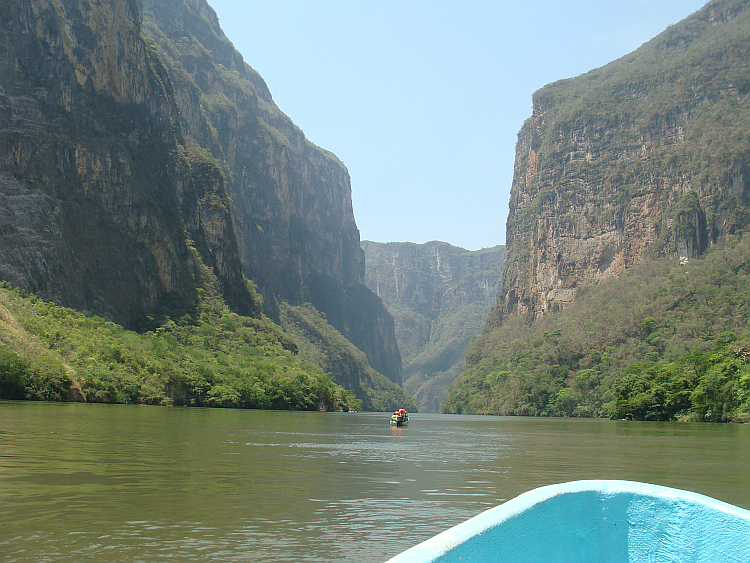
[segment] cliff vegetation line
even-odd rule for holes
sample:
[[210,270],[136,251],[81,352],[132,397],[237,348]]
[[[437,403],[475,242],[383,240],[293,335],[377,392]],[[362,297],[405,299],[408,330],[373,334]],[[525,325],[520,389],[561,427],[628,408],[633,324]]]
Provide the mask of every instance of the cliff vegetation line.
[[[349,172],[334,155],[312,144],[276,106],[262,78],[246,63],[220,29],[217,16],[205,0],[26,0],[9,2],[0,19],[0,280],[73,319],[75,309],[104,323],[88,333],[96,343],[100,328],[116,339],[116,325],[143,350],[167,340],[178,348],[166,347],[172,360],[181,354],[202,359],[173,361],[194,379],[180,381],[163,361],[141,372],[130,359],[101,368],[69,358],[71,393],[37,393],[24,385],[5,394],[22,397],[149,402],[224,406],[308,408],[307,400],[271,400],[273,383],[307,396],[308,380],[317,379],[330,361],[303,361],[293,352],[299,348],[278,326],[281,307],[311,304],[332,327],[326,334],[339,336],[354,344],[345,351],[366,358],[336,383],[368,389],[367,404],[401,396],[401,364],[391,318],[380,300],[363,285],[364,259],[351,206]],[[57,324],[58,338],[75,340],[78,350],[86,349],[83,335],[65,334],[77,324]],[[30,363],[24,377],[34,374],[34,361],[9,342],[6,356]],[[206,356],[211,346],[229,355],[212,367]],[[238,338],[270,353],[240,353]],[[265,391],[250,397],[256,371]],[[325,400],[322,408],[338,408],[349,400]],[[222,303],[206,310],[206,298]],[[143,333],[138,339],[124,329]]]
[[631,418],[742,421],[748,419],[746,348],[748,314],[746,310],[747,233],[750,223],[750,2],[746,0],[711,0],[706,6],[623,58],[578,77],[549,84],[533,95],[533,113],[519,133],[507,228],[507,250],[502,289],[482,331],[467,354],[467,368],[444,402],[445,411]]
[[703,256],[683,264],[672,258],[644,262],[619,277],[581,290],[574,306],[533,319],[528,314],[507,319],[502,325],[478,335],[467,357],[467,367],[443,403],[443,412],[508,415],[609,417],[618,419],[750,422],[750,233],[729,236],[725,243],[718,244]]
[[296,343],[271,322],[242,316],[232,312],[217,297],[202,297],[198,322],[168,321],[155,331],[143,334],[127,330],[116,324],[47,302],[5,284],[0,290],[0,399],[14,399],[274,409],[315,410],[358,410],[362,404],[350,392],[332,382],[321,369],[296,357]]
[[382,303],[364,286],[364,258],[352,209],[350,178],[345,166],[333,154],[313,144],[276,105],[262,77],[246,63],[222,31],[217,16],[205,0],[144,0],[144,38],[153,45],[164,64],[175,94],[181,130],[187,139],[205,149],[223,172],[243,274],[254,281],[264,298],[264,312],[277,323],[284,302],[296,306],[308,303],[324,314],[329,324],[366,354],[369,365],[399,386],[402,382],[401,362],[391,320]]
[[335,382],[346,382],[345,386],[361,401],[363,410],[374,411],[392,411],[397,404],[409,411],[417,411],[417,405],[414,399],[401,388],[396,386],[384,376],[375,371],[369,364],[365,355],[330,324],[322,313],[308,303],[294,306],[284,302],[281,306],[281,325],[287,334],[291,335],[299,348],[299,357],[321,367]]

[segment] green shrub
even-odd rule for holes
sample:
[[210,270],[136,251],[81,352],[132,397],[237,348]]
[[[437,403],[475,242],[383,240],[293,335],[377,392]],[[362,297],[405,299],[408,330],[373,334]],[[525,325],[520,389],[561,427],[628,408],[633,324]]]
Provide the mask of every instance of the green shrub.
[[0,345],[0,399],[18,400],[27,398],[26,393],[26,385],[31,376],[28,364],[20,358],[10,349],[5,346]]

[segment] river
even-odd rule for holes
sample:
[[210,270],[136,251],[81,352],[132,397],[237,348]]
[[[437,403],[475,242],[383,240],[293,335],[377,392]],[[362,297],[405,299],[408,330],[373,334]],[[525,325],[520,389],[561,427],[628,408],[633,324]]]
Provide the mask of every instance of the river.
[[0,402],[0,551],[3,561],[337,561],[380,562],[451,526],[536,486],[578,479],[628,479],[692,490],[750,509],[750,425],[691,424],[413,414],[407,428],[391,428],[384,413],[300,413],[110,405]]

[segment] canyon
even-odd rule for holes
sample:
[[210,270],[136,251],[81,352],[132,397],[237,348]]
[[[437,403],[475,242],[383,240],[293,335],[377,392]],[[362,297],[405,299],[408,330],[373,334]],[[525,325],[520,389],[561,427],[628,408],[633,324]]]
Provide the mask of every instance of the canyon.
[[470,251],[439,241],[417,244],[405,242],[381,243],[363,240],[362,245],[366,258],[366,285],[382,299],[394,317],[396,337],[404,364],[404,388],[416,398],[420,412],[438,412],[449,385],[456,379],[464,363],[464,354],[470,343],[471,337],[480,330],[491,307],[495,301],[500,283],[505,252],[503,246]]
[[235,313],[281,321],[281,308],[309,303],[341,334],[365,354],[367,363],[396,387],[402,383],[402,369],[392,319],[380,299],[364,285],[364,258],[352,209],[350,177],[345,167],[333,154],[314,145],[275,104],[263,79],[247,64],[221,30],[215,13],[205,0],[114,0],[105,4],[88,0],[32,0],[10,3],[0,20],[0,280],[51,301],[111,320],[135,330],[153,330],[166,320],[191,317],[200,292],[202,268],[209,267],[223,299]]

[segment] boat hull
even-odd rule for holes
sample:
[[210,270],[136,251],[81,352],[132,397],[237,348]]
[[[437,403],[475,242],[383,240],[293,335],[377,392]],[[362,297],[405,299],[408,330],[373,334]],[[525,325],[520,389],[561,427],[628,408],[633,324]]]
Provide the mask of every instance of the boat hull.
[[509,563],[530,561],[627,563],[640,562],[750,562],[750,511],[695,493],[654,485],[625,481],[576,481],[532,490],[450,529],[394,557],[389,563],[434,563],[503,561]]

